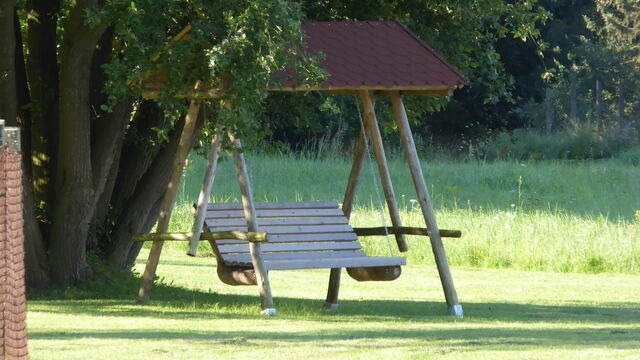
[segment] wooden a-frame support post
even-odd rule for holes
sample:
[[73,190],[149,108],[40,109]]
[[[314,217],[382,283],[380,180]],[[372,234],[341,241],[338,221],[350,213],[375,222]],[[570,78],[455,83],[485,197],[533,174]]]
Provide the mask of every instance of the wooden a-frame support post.
[[[359,135],[354,154],[354,161],[351,169],[346,188],[342,206],[342,210],[346,218],[349,220],[353,207],[356,189],[364,160],[365,154],[367,149],[365,129],[362,128]],[[338,306],[338,299],[341,274],[341,268],[332,268],[330,271],[330,275],[327,296],[324,305],[324,309],[335,310]]]
[[[365,90],[359,92],[359,100],[364,106],[362,127],[355,150],[353,163],[348,180],[343,202],[342,209],[348,220],[352,212],[356,189],[367,149],[366,136],[370,137],[374,151],[386,200],[392,223],[394,227],[402,227],[402,224],[392,184],[383,144],[376,117],[374,99],[370,92]],[[335,309],[339,306],[337,301],[339,291],[341,272],[340,268],[331,269],[327,295],[325,302],[324,307],[328,309]],[[396,240],[398,247],[401,252],[406,252],[408,248],[403,234],[395,234]]]
[[[242,151],[241,141],[235,137],[231,132],[228,135],[234,146],[233,153],[235,167],[242,197],[243,209],[247,223],[248,231],[253,232],[259,232],[258,227],[254,200],[250,180],[247,171],[246,163]],[[260,244],[255,242],[249,242],[250,254],[254,268],[256,280],[261,298],[262,310],[261,314],[271,316],[276,315],[276,310],[274,306],[268,275],[262,256]]]
[[[387,162],[382,139],[375,112],[375,106],[370,91],[365,90],[359,92],[359,97],[364,107],[363,115],[364,126],[367,133],[370,137],[380,175],[382,185],[392,224],[395,227],[402,227],[401,217],[397,205],[391,179],[389,168]],[[395,234],[396,241],[399,251],[404,252],[408,251],[408,247],[406,243],[404,235],[400,234]]]
[[208,155],[208,165],[205,172],[205,176],[198,199],[195,220],[192,229],[193,236],[190,241],[187,255],[195,257],[202,232],[206,213],[210,195],[217,170],[217,166],[222,142],[222,138],[221,129],[216,129],[216,134],[211,144],[211,148]]
[[415,187],[419,203],[421,207],[426,225],[429,232],[429,236],[435,260],[443,288],[448,308],[448,314],[456,316],[463,316],[463,310],[458,298],[442,241],[429,194],[422,171],[412,133],[406,113],[401,95],[397,92],[391,92],[391,97],[392,105],[396,121],[398,125],[403,146]]
[[[190,148],[191,140],[194,134],[200,105],[196,100],[192,100],[181,136],[172,170],[172,176],[162,203],[156,233],[162,234],[167,232],[171,213],[174,205],[179,183]],[[246,164],[241,149],[241,142],[229,132],[228,137],[234,145],[233,157],[242,196],[243,208],[249,232],[258,232],[255,207],[250,180],[247,173]],[[197,218],[194,224],[194,235],[190,241],[189,255],[194,255],[201,234],[209,196],[215,175],[222,139],[219,133],[214,138],[209,156],[209,164],[202,189],[199,197]],[[275,315],[276,311],[274,307],[268,276],[263,260],[259,243],[250,242],[249,247],[261,298],[262,308],[262,315]],[[164,241],[154,241],[149,256],[142,279],[138,295],[138,302],[148,302],[152,291],[156,272]]]
[[[190,105],[189,110],[185,118],[185,122],[179,142],[172,169],[172,174],[164,197],[162,201],[161,208],[156,229],[156,233],[166,233],[175,201],[179,184],[184,168],[185,163],[191,148],[191,142],[194,134],[200,107],[200,100],[192,99]],[[149,301],[153,287],[158,264],[164,242],[162,241],[154,241],[152,245],[144,272],[142,276],[139,290],[137,300],[144,303]],[[199,85],[195,85],[197,90]]]

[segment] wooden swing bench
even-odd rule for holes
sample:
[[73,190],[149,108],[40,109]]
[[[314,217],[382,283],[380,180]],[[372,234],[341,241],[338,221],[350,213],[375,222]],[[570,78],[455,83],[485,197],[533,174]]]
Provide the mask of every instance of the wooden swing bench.
[[[358,241],[358,237],[394,235],[399,252],[409,250],[403,235],[421,235],[429,238],[449,313],[455,316],[463,316],[441,237],[460,237],[460,231],[439,230],[402,97],[409,95],[448,97],[458,88],[468,84],[468,80],[402,24],[394,22],[303,23],[310,52],[324,52],[326,69],[341,69],[319,85],[299,84],[281,73],[282,86],[266,89],[270,91],[304,91],[317,90],[334,94],[356,95],[363,107],[359,112],[361,127],[341,209],[336,202],[255,203],[240,140],[236,138],[234,126],[217,128],[209,153],[209,162],[200,194],[192,233],[166,234],[179,183],[194,136],[202,98],[217,98],[225,93],[225,85],[211,92],[199,81],[188,91],[181,95],[192,98],[174,161],[172,176],[163,199],[156,229],[158,233],[135,236],[138,241],[153,241],[136,299],[141,302],[149,302],[164,240],[182,240],[190,242],[188,254],[194,256],[200,240],[210,241],[218,263],[217,272],[223,282],[234,285],[258,285],[264,315],[276,314],[268,277],[268,270],[310,269],[331,268],[326,305],[333,309],[337,302],[342,267],[357,280],[392,280],[400,276],[400,266],[405,264],[405,258],[367,256]],[[389,97],[426,228],[403,227],[396,201],[375,109],[375,97]],[[392,227],[352,228],[348,223],[353,207],[356,189],[368,146],[367,138],[371,141]],[[224,137],[229,139],[243,204],[208,204]],[[344,62],[345,43],[356,50],[355,56],[369,59],[366,64]],[[158,88],[153,82],[147,82],[147,97],[154,97]],[[389,55],[409,59],[411,64],[388,62]],[[388,46],[382,47],[369,39],[387,39]],[[231,108],[234,104],[223,98],[219,105]],[[189,31],[188,27],[175,38],[179,42]],[[328,33],[339,34],[340,44],[335,43],[335,36],[326,37]],[[380,77],[381,66],[385,69],[385,77]],[[412,81],[406,81],[409,67]]]
[[[382,281],[395,280],[401,273],[400,266],[407,264],[404,257],[367,256],[358,240],[358,236],[381,236],[399,233],[417,235],[428,235],[427,229],[410,227],[392,228],[381,227],[371,228],[353,228],[349,225],[348,220],[336,202],[290,202],[286,203],[255,203],[258,227],[268,235],[267,242],[261,245],[265,270],[286,270],[332,268],[345,268],[351,277],[359,281],[377,280]],[[218,260],[218,274],[221,280],[230,285],[255,285],[255,276],[245,271],[252,271],[253,266],[246,241],[234,239],[209,240]],[[208,204],[204,227],[211,233],[248,230],[241,203]],[[461,237],[460,231],[440,230],[441,236]]]
[[[268,240],[261,247],[265,270],[284,270],[334,268],[346,268],[350,275],[360,281],[373,280],[392,280],[400,276],[400,266],[407,262],[401,257],[389,257],[367,256],[357,238],[357,234],[336,202],[291,202],[287,203],[255,203],[257,224],[260,230],[268,234]],[[233,239],[209,240],[218,260],[218,275],[223,282],[232,285],[255,285],[255,275],[246,272],[254,270],[247,241]],[[246,231],[247,227],[242,205],[238,202],[229,204],[208,204],[205,220],[205,227],[209,232]]]
[[[406,264],[406,258],[400,257],[367,256],[357,237],[402,234],[429,236],[427,229],[411,227],[388,227],[352,228],[337,202],[287,202],[283,203],[255,203],[257,224],[261,232],[248,232],[242,203],[226,203],[208,204],[204,224],[205,230],[200,240],[208,240],[214,252],[218,263],[217,270],[220,280],[229,285],[256,285],[256,277],[249,249],[248,242],[260,242],[265,271],[278,270],[321,269],[345,268],[350,276],[358,281],[393,281],[401,275],[401,266]],[[162,235],[156,234],[145,234],[134,237],[137,241],[160,240],[179,240],[188,241],[191,233]],[[460,237],[462,232],[455,230],[439,230],[442,237]]]

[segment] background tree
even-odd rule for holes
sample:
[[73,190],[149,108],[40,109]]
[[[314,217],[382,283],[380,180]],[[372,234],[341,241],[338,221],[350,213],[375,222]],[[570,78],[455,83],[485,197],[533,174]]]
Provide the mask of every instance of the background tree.
[[[540,73],[529,65],[522,66],[517,64],[539,61],[537,40],[541,31],[541,26],[550,14],[535,1],[476,0],[463,2],[454,0],[438,1],[434,0],[358,1],[330,0],[326,1],[300,1],[308,19],[314,21],[385,20],[395,19],[401,21],[465,74],[471,80],[471,85],[457,91],[451,101],[439,99],[411,99],[409,116],[416,124],[416,135],[428,138],[435,137],[444,143],[451,142],[452,138],[458,140],[461,134],[476,133],[486,133],[488,129],[503,126],[516,98],[514,91],[533,86],[516,86],[515,76],[528,76],[532,79],[538,79]],[[291,94],[270,94],[268,117],[279,120],[273,124],[275,139],[301,146],[329,132],[336,132],[350,138],[356,136],[359,127],[354,98],[336,96],[327,105],[325,96],[315,94],[306,95],[298,94],[295,102],[290,102]],[[321,113],[308,111],[322,106],[328,111]],[[506,66],[517,66],[522,68],[519,73]],[[523,56],[514,62],[517,56],[513,49]],[[390,128],[394,126],[391,122],[386,125]],[[334,114],[336,109],[340,111],[339,115]]]
[[[199,125],[208,131],[214,125],[232,126],[246,140],[257,139],[285,119],[256,117],[264,102],[266,86],[273,71],[297,64],[303,79],[314,80],[322,73],[307,59],[292,56],[284,50],[301,41],[299,23],[305,12],[311,20],[386,20],[395,18],[403,21],[476,81],[470,90],[489,102],[508,96],[511,83],[495,44],[505,37],[529,38],[538,36],[535,24],[546,16],[533,1],[510,2],[501,0],[461,2],[453,0],[368,1],[198,0],[28,0],[24,1],[6,0],[0,4],[0,116],[22,127],[27,189],[34,205],[26,213],[28,279],[31,285],[69,284],[89,277],[94,267],[108,264],[129,270],[141,247],[131,242],[131,234],[149,232],[158,216],[160,202],[166,188],[183,121],[181,117],[187,102],[174,96],[198,80],[215,83],[225,76],[230,84],[221,101],[233,104],[231,111],[212,102],[207,109],[209,123]],[[143,100],[135,84],[160,65],[167,71],[166,91],[155,101]],[[187,25],[193,26],[188,41],[171,42],[171,38]],[[443,102],[425,104],[424,108],[440,108]]]
[[[0,116],[23,128],[23,145],[29,188],[33,190],[34,211],[26,218],[28,278],[32,285],[48,284],[50,280],[62,284],[72,283],[91,275],[91,266],[106,263],[125,268],[131,267],[140,248],[131,243],[131,233],[147,232],[155,224],[183,120],[177,115],[186,104],[173,96],[187,85],[193,86],[195,80],[216,81],[224,74],[235,74],[230,80],[233,90],[225,92],[224,101],[235,103],[233,112],[219,111],[214,115],[219,124],[232,124],[245,132],[254,126],[251,115],[260,105],[264,94],[254,90],[265,88],[270,72],[292,65],[284,49],[302,39],[298,24],[301,13],[296,4],[275,0],[220,1],[213,3],[206,1],[64,1],[30,0],[25,3],[2,2],[0,47],[2,74]],[[169,69],[167,92],[155,102],[142,100],[137,89],[128,85],[138,83],[159,62]],[[169,45],[170,39],[188,24],[192,25],[191,41]],[[150,59],[159,54],[161,58],[154,62]],[[207,56],[194,57],[189,54],[203,54]]]
[[601,33],[606,40],[612,40],[619,44],[623,44],[632,48],[635,50],[636,61],[640,61],[638,50],[640,46],[640,5],[637,1],[629,0],[597,0],[597,8],[602,20],[603,27],[601,29]]

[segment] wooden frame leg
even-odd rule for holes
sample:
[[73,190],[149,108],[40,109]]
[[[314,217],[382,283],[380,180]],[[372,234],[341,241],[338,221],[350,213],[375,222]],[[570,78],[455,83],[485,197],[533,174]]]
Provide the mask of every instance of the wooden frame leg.
[[414,183],[419,203],[421,207],[426,225],[429,232],[429,236],[435,260],[443,288],[450,315],[463,316],[463,310],[458,298],[451,274],[446,255],[445,250],[440,234],[428,189],[423,175],[412,134],[402,99],[401,95],[397,92],[391,93],[391,100],[396,120],[399,128],[403,146]]
[[355,148],[354,159],[350,172],[346,188],[342,206],[342,210],[347,219],[349,219],[353,208],[353,203],[355,198],[356,188],[358,184],[365,156],[367,149],[365,129],[362,128]]
[[209,199],[211,192],[217,169],[217,165],[222,141],[222,135],[217,133],[212,142],[208,158],[208,165],[205,173],[205,177],[202,185],[197,204],[196,214],[193,226],[192,228],[193,236],[190,241],[187,255],[192,256],[196,255],[198,245],[200,240],[200,236],[202,232]]
[[[191,148],[191,142],[194,134],[201,102],[192,99],[188,113],[185,118],[185,122],[179,142],[173,165],[171,178],[161,205],[161,209],[157,224],[157,233],[164,233],[167,231],[171,215],[175,201],[179,184],[184,168],[185,163]],[[137,299],[140,302],[144,303],[149,301],[153,287],[157,268],[164,241],[155,241],[152,246],[141,281]],[[200,85],[196,84],[196,88]]]
[[330,271],[330,275],[328,288],[327,297],[324,304],[324,308],[328,310],[336,310],[338,307],[338,299],[340,283],[341,273],[342,268],[332,268]]
[[[242,197],[243,209],[247,223],[248,231],[255,232],[259,232],[257,223],[255,207],[250,180],[248,176],[245,159],[241,151],[242,147],[240,140],[235,138],[234,134],[230,133],[228,135],[234,146],[233,156],[234,162]],[[276,314],[267,271],[262,256],[261,248],[259,243],[249,242],[250,253],[256,276],[256,280],[261,298],[262,308],[261,314],[269,316],[277,315]]]
[[[349,219],[353,208],[353,204],[355,196],[355,191],[357,186],[363,163],[367,147],[365,129],[362,127],[356,146],[354,156],[354,160],[348,180],[343,201],[342,210],[348,220]],[[326,300],[324,306],[325,309],[334,310],[338,308],[338,299],[341,276],[341,268],[332,268],[330,271],[330,275]]]
[[[347,187],[344,194],[344,199],[342,202],[342,211],[348,220],[351,216],[351,212],[353,209],[353,203],[356,193],[356,188],[358,185],[358,180],[362,171],[362,165],[364,161],[364,156],[367,151],[367,144],[365,131],[362,127],[353,157],[353,162],[347,183]],[[329,274],[329,287],[327,290],[327,298],[324,303],[324,308],[330,310],[334,310],[338,308],[338,294],[340,291],[340,278],[343,270],[339,268],[334,268]]]
[[[384,192],[392,223],[394,227],[402,227],[402,224],[392,184],[381,135],[378,125],[373,102],[370,92],[365,90],[359,92],[360,99],[364,107],[364,124],[371,139],[374,152],[379,171]],[[397,245],[400,252],[405,252],[409,250],[403,234],[395,234]]]

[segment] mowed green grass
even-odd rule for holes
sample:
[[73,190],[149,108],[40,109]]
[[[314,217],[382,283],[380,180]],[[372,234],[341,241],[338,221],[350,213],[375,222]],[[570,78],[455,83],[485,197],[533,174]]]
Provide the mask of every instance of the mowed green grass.
[[[165,247],[158,271],[160,280],[150,305],[136,304],[137,280],[129,279],[87,289],[72,289],[34,296],[29,302],[28,322],[31,359],[281,359],[373,359],[390,357],[400,359],[640,359],[640,221],[634,213],[640,209],[639,169],[613,160],[600,162],[486,163],[428,163],[423,165],[441,228],[463,230],[462,239],[445,239],[453,277],[466,314],[463,318],[447,317],[443,294],[427,238],[409,238],[408,263],[398,281],[357,283],[344,274],[338,312],[321,311],[329,270],[271,272],[270,276],[279,316],[271,318],[259,317],[259,300],[256,287],[232,287],[219,283],[210,249],[202,245],[196,258],[184,256],[185,244],[170,243]],[[350,164],[343,158],[317,159],[247,154],[257,201],[341,200]],[[382,190],[374,183],[376,168],[364,167],[353,220],[353,226],[378,226],[385,223]],[[191,230],[191,205],[198,193],[205,161],[195,158],[185,176],[171,227],[174,232]],[[408,173],[399,158],[390,162],[403,220],[407,225],[423,226]],[[225,160],[214,185],[213,201],[237,201],[239,195],[232,166]],[[377,255],[397,254],[392,239],[379,238],[366,241],[367,252]],[[135,269],[142,272],[148,250],[142,251]]]
[[[620,274],[567,274],[486,269],[453,268],[453,274],[465,312],[465,318],[445,317],[446,309],[436,269],[431,266],[406,266],[400,279],[393,282],[358,283],[345,276],[341,288],[341,306],[335,313],[321,311],[328,277],[328,270],[271,272],[271,282],[279,315],[268,319],[259,315],[259,300],[256,287],[232,287],[221,284],[216,278],[213,258],[207,257],[188,258],[176,250],[168,250],[163,256],[158,272],[164,283],[156,289],[152,302],[145,306],[132,301],[137,288],[135,282],[121,288],[119,296],[89,297],[85,300],[51,299],[30,301],[28,317],[30,351],[32,359],[229,359],[380,359],[638,359],[640,355],[640,276]],[[142,270],[144,252],[136,268]]]

